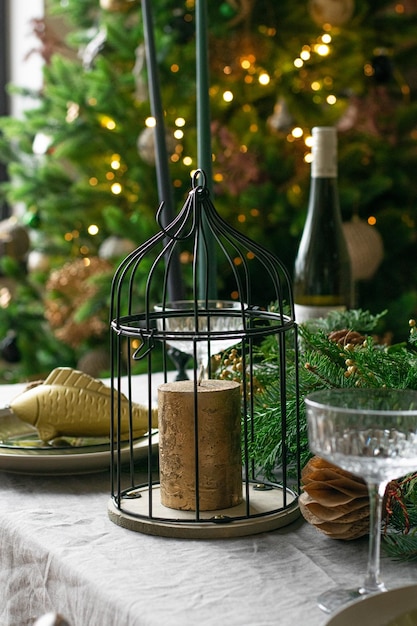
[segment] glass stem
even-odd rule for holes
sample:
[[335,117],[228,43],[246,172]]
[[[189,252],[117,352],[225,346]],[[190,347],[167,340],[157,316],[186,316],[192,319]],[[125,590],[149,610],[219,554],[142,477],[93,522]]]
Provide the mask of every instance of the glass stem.
[[380,579],[380,556],[382,509],[383,499],[388,481],[381,483],[367,482],[369,496],[370,518],[368,563],[366,576],[363,585],[360,590],[360,594],[374,593],[380,591],[386,591],[385,585]]

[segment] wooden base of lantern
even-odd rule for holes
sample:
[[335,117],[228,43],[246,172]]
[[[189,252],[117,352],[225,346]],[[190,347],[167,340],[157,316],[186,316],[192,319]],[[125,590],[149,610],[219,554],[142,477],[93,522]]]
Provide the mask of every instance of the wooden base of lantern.
[[[238,537],[272,531],[288,525],[297,519],[300,515],[297,497],[293,492],[287,489],[286,496],[286,506],[284,510],[284,490],[278,486],[268,489],[258,489],[256,482],[250,485],[250,517],[247,517],[245,496],[240,504],[227,509],[200,512],[200,520],[195,520],[195,512],[170,509],[160,503],[160,485],[154,485],[152,491],[152,517],[149,517],[149,488],[146,486],[135,490],[136,498],[122,498],[120,510],[111,498],[108,505],[108,513],[110,520],[122,527],[145,534],[175,538],[204,539]],[[226,520],[230,517],[231,521]]]

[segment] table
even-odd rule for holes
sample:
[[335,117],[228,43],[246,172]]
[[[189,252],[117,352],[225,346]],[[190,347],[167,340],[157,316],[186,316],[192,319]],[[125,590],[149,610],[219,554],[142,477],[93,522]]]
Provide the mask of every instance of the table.
[[[61,612],[73,626],[274,626],[323,626],[328,618],[316,607],[315,598],[322,591],[336,584],[361,582],[367,556],[367,538],[351,542],[338,542],[328,538],[300,519],[288,526],[272,532],[242,538],[206,540],[171,539],[136,533],[117,526],[108,519],[107,506],[110,491],[108,471],[89,475],[63,476],[22,475],[0,472],[0,626],[23,626],[32,624],[35,618],[49,611]],[[416,564],[401,564],[383,557],[381,574],[389,587],[417,583]],[[0,405],[4,404],[14,388],[0,386]]]

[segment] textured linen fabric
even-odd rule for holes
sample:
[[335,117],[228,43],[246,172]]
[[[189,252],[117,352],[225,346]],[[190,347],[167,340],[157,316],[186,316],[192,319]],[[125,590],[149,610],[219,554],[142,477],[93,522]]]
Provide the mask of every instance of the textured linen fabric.
[[[329,539],[301,519],[280,530],[241,538],[205,540],[170,539],[141,534],[119,527],[109,520],[107,511],[110,489],[108,472],[74,476],[27,476],[0,471],[0,626],[27,626],[42,614],[52,611],[59,612],[74,626],[247,626],[322,626],[329,620],[316,606],[316,595],[336,584],[354,586],[362,582],[367,558],[367,538],[345,543]],[[416,564],[403,564],[384,558],[382,562],[382,578],[391,587],[417,583]]]

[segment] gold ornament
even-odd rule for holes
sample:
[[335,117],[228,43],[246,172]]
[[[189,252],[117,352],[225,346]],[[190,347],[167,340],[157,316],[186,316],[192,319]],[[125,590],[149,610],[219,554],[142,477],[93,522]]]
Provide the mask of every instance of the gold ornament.
[[97,294],[98,289],[92,280],[93,277],[103,274],[112,272],[112,266],[107,260],[94,257],[88,259],[79,259],[65,264],[62,268],[55,270],[51,273],[46,285],[45,310],[45,315],[56,336],[65,343],[73,347],[77,347],[86,339],[103,336],[108,327],[107,311],[101,311],[81,321],[77,321],[77,313],[80,307]]
[[77,369],[93,377],[99,377],[109,369],[110,356],[108,350],[102,347],[98,347],[88,351],[80,357],[77,363]]
[[332,26],[342,26],[350,20],[354,11],[354,0],[310,0],[309,5],[309,10],[312,18],[317,25],[329,24]]
[[318,457],[313,457],[306,465],[302,472],[302,478],[303,492],[299,499],[300,510],[306,521],[328,536],[335,539],[350,540],[358,538],[369,532],[369,502],[367,486],[362,479],[351,474]]
[[119,12],[127,11],[138,4],[138,0],[100,0],[100,8],[107,11],[115,12]]
[[28,234],[25,228],[19,224],[15,217],[12,217],[0,222],[0,256],[9,256],[17,260],[23,260],[29,248],[30,243]]

